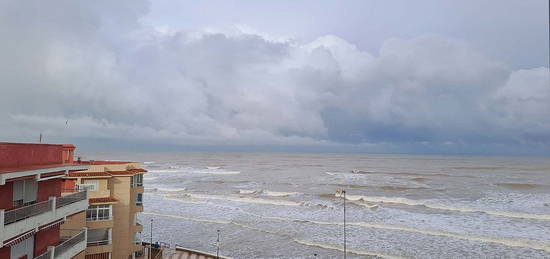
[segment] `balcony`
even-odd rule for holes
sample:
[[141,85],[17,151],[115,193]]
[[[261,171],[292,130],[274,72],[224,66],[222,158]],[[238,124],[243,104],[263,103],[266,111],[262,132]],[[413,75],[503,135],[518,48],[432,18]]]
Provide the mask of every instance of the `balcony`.
[[83,251],[86,247],[87,233],[87,229],[77,231],[75,235],[69,236],[62,236],[61,239],[62,242],[56,246],[52,246],[48,247],[48,251],[45,253],[35,258],[36,259],[43,259],[66,258],[71,258]]
[[87,192],[84,191],[71,194],[66,196],[58,197],[52,197],[48,200],[8,211],[0,210],[0,242],[2,242],[43,225],[62,219],[67,216],[83,211],[88,207]]
[[103,229],[99,229],[89,230],[87,245],[88,247],[99,246],[103,246],[112,244],[112,229],[110,228],[107,228]]

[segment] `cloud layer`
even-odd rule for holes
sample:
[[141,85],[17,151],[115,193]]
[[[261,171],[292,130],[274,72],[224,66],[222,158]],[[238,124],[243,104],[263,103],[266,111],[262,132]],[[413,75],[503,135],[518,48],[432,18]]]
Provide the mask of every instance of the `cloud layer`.
[[189,145],[359,146],[366,151],[394,151],[457,150],[461,152],[491,151],[501,147],[527,149],[550,153],[550,92],[547,68],[513,70],[501,62],[492,59],[462,41],[430,35],[406,39],[387,39],[377,53],[368,53],[336,36],[328,35],[307,43],[269,38],[268,34],[247,32],[237,28],[186,31],[154,28],[142,25],[139,20],[148,10],[148,3],[136,1],[98,1],[93,3],[65,1],[54,7],[39,1],[24,2],[2,1],[0,5],[0,77],[2,81],[0,88],[0,140],[35,140],[40,132],[55,140],[85,139],[118,140]]

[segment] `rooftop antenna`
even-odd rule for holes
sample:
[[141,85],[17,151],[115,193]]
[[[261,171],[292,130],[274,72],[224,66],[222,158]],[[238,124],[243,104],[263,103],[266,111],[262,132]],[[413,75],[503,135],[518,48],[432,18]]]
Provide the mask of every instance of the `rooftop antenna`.
[[43,136],[41,132],[39,138],[39,143],[42,143],[42,138]]

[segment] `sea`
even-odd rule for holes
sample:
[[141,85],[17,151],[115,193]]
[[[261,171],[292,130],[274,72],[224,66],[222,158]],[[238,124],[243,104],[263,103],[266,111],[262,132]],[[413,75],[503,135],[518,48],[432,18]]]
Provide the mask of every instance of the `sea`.
[[144,177],[144,211],[139,217],[145,228],[140,237],[147,242],[151,239],[174,247],[175,245],[208,252],[231,258],[344,258],[344,232],[347,258],[550,258],[550,158],[412,155],[266,153],[185,152],[181,153],[139,153],[89,154],[93,158],[104,158],[141,161],[143,168],[148,170]]

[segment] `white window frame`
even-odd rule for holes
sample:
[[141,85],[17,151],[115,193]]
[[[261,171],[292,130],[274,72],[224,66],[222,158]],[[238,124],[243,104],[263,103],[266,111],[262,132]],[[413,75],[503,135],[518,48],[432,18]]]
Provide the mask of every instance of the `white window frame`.
[[[86,213],[86,221],[103,221],[112,220],[113,215],[112,212],[112,205],[108,204],[99,204],[97,205],[90,205],[87,210]],[[105,216],[105,211],[109,212],[108,213],[108,217],[103,216],[101,217],[99,216],[100,212],[101,210]],[[88,216],[89,211],[91,213],[95,212],[95,216],[89,217]]]
[[77,190],[78,190],[97,191],[98,189],[99,181],[97,180],[86,180],[84,183],[80,184],[76,184]]
[[138,187],[143,186],[143,174],[136,174],[132,176],[132,187]]
[[[136,196],[136,200],[135,202],[136,206],[143,206],[143,194],[141,193],[137,193]],[[141,200],[138,198],[141,197]]]

